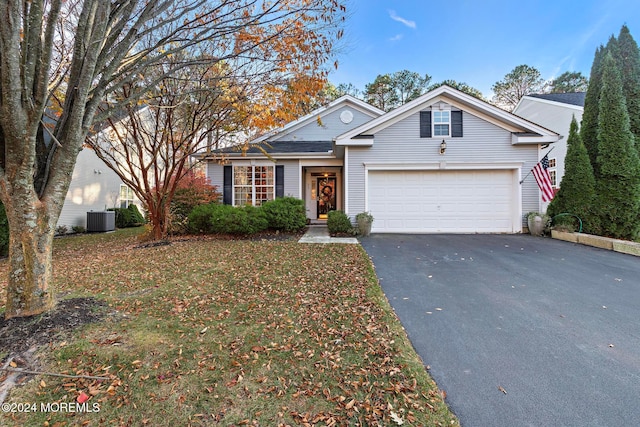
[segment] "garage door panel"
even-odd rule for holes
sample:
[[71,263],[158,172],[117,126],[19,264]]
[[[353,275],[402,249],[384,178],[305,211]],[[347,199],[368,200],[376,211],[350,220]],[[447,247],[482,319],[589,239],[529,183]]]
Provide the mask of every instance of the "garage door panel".
[[368,207],[374,217],[373,232],[513,232],[514,186],[513,170],[484,170],[480,171],[369,171]]

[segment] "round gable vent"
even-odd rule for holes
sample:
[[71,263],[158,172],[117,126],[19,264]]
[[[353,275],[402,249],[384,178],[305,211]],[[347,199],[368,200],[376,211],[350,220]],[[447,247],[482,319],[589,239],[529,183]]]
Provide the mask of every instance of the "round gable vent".
[[343,123],[347,124],[352,122],[353,118],[353,114],[352,112],[348,110],[344,110],[340,115],[340,119]]

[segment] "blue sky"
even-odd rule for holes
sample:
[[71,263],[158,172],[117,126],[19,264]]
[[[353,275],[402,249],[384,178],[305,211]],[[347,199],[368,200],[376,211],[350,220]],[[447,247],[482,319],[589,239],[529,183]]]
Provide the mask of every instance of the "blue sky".
[[348,0],[349,12],[338,69],[330,73],[329,80],[334,84],[351,83],[361,90],[378,75],[406,69],[432,76],[431,84],[447,79],[464,82],[478,89],[488,98],[492,95],[491,86],[520,64],[536,67],[545,79],[550,79],[566,71],[579,71],[588,78],[596,47],[605,44],[611,35],[617,36],[622,25],[626,24],[635,40],[640,44],[640,0],[573,0],[528,0],[467,0],[449,1],[417,0]]

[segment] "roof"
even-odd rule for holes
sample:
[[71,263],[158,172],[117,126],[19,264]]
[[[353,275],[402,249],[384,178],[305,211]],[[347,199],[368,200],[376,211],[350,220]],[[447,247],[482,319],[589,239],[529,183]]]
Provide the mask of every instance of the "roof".
[[426,108],[440,101],[446,102],[460,109],[480,117],[511,132],[514,138],[513,144],[547,144],[559,140],[559,135],[555,132],[501,109],[482,100],[447,85],[443,85],[391,111],[341,135],[336,138],[336,145],[373,145],[374,134]]
[[529,94],[528,96],[530,97],[543,99],[556,102],[584,107],[586,92],[577,92],[573,93],[560,93],[538,94]]

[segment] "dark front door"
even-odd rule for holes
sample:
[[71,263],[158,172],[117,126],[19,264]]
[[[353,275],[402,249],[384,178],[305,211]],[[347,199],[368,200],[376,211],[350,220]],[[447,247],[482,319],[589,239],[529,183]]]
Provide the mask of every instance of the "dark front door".
[[329,211],[336,209],[336,177],[325,177],[323,178],[319,178],[317,182],[317,206],[318,218],[322,219],[326,219]]

